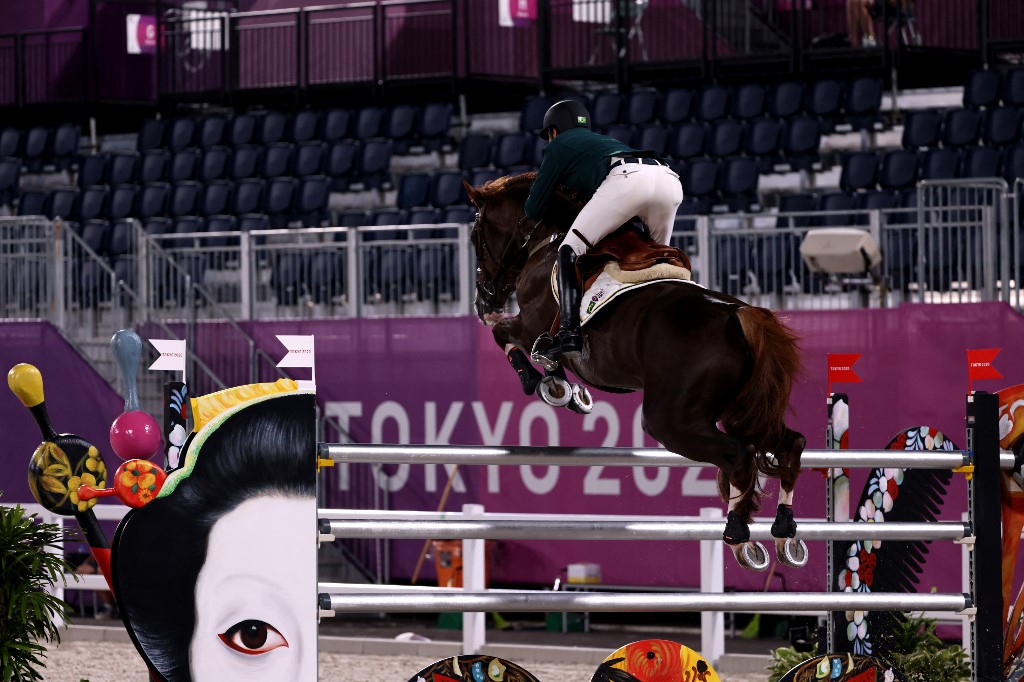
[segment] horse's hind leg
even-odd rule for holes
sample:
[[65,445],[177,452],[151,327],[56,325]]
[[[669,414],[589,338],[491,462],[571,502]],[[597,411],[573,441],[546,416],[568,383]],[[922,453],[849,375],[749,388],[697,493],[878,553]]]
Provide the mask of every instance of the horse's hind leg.
[[775,453],[779,468],[780,494],[776,517],[771,528],[772,535],[777,539],[775,543],[778,558],[781,563],[795,567],[802,567],[808,561],[808,550],[802,540],[794,540],[797,526],[792,511],[793,496],[796,480],[800,472],[800,458],[807,441],[802,434],[786,428],[785,433]]
[[[757,482],[756,470],[752,465],[733,472],[730,476],[720,469],[717,480],[721,496],[727,501],[729,508],[723,539],[732,549],[735,559],[742,567],[758,571],[767,570],[769,563],[768,552],[760,542],[750,540],[749,523],[757,506]],[[751,453],[753,448],[747,448]]]

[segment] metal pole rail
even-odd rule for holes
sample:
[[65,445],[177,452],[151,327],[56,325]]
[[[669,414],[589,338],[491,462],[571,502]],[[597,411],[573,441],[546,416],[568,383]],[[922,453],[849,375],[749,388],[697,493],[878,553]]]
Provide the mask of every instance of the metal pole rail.
[[729,611],[781,612],[834,611],[893,611],[900,612],[921,611],[964,612],[974,607],[969,594],[923,594],[867,593],[846,592],[828,593],[630,594],[512,591],[496,594],[485,592],[466,592],[455,594],[320,594],[318,598],[321,617],[332,617],[339,612],[424,613],[446,611],[477,612],[684,612]]
[[[337,538],[441,539],[459,538],[464,539],[666,540],[721,540],[725,522],[678,522],[662,521],[640,522],[542,520],[520,521],[446,521],[340,520],[320,519],[318,525],[321,542],[332,542]],[[960,541],[971,536],[971,525],[962,522],[913,523],[907,522],[865,523],[845,522],[798,522],[797,538],[807,541],[820,540],[916,540],[920,541],[943,540]],[[772,540],[769,523],[752,523],[750,528],[752,540]]]
[[[589,448],[510,446],[391,445],[373,445],[320,443],[318,456],[338,462],[383,464],[426,464],[576,466],[601,465],[608,466],[697,467],[712,466],[657,448]],[[971,464],[970,454],[962,451],[831,450],[805,450],[801,458],[802,468],[831,468],[840,467],[861,468],[894,467],[922,469],[956,469]],[[1013,470],[1015,459],[1012,452],[1000,453],[1000,469]]]

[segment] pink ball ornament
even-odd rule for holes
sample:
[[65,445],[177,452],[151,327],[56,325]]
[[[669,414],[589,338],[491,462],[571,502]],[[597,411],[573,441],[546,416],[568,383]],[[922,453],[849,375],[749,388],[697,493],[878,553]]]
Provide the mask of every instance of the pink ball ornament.
[[162,440],[159,427],[153,417],[145,412],[136,410],[123,413],[113,421],[109,432],[111,446],[115,453],[124,460],[135,459],[148,459],[160,448]]

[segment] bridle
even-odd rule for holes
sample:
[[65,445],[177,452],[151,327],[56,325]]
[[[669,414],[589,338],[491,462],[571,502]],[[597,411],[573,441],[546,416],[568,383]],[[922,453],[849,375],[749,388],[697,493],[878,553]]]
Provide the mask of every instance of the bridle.
[[[486,202],[480,206],[470,238],[477,252],[477,276],[476,289],[481,300],[493,309],[500,309],[505,305],[528,258],[523,258],[518,255],[529,243],[542,221],[531,219],[524,213],[518,218],[516,228],[498,258],[494,258],[487,241],[483,236],[482,231],[483,216]],[[495,262],[497,266],[492,279],[486,279],[482,265],[485,258],[490,262]],[[515,263],[510,264],[505,261],[510,250],[515,245]],[[520,233],[524,231],[524,225],[528,220],[533,220],[533,224],[520,240]]]

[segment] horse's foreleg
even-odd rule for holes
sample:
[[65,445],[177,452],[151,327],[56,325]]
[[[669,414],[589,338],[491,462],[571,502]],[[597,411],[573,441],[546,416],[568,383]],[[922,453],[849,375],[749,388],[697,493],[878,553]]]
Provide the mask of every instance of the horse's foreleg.
[[579,414],[589,414],[593,408],[593,399],[587,387],[582,384],[572,384],[567,377],[564,367],[560,365],[551,370],[546,370],[546,375],[553,378],[557,381],[562,382],[562,386],[567,386],[570,393],[570,400],[565,406],[571,410]]
[[776,518],[771,527],[771,533],[776,539],[776,549],[778,558],[781,563],[794,567],[802,567],[808,560],[808,550],[804,542],[795,538],[797,527],[792,510],[792,505],[796,480],[800,472],[800,458],[807,440],[800,434],[787,428],[776,455],[779,467],[780,492]]
[[542,379],[542,374],[533,366],[525,353],[516,346],[510,344],[506,349],[506,356],[509,362],[519,377],[523,390],[526,395],[531,395],[535,394]]

